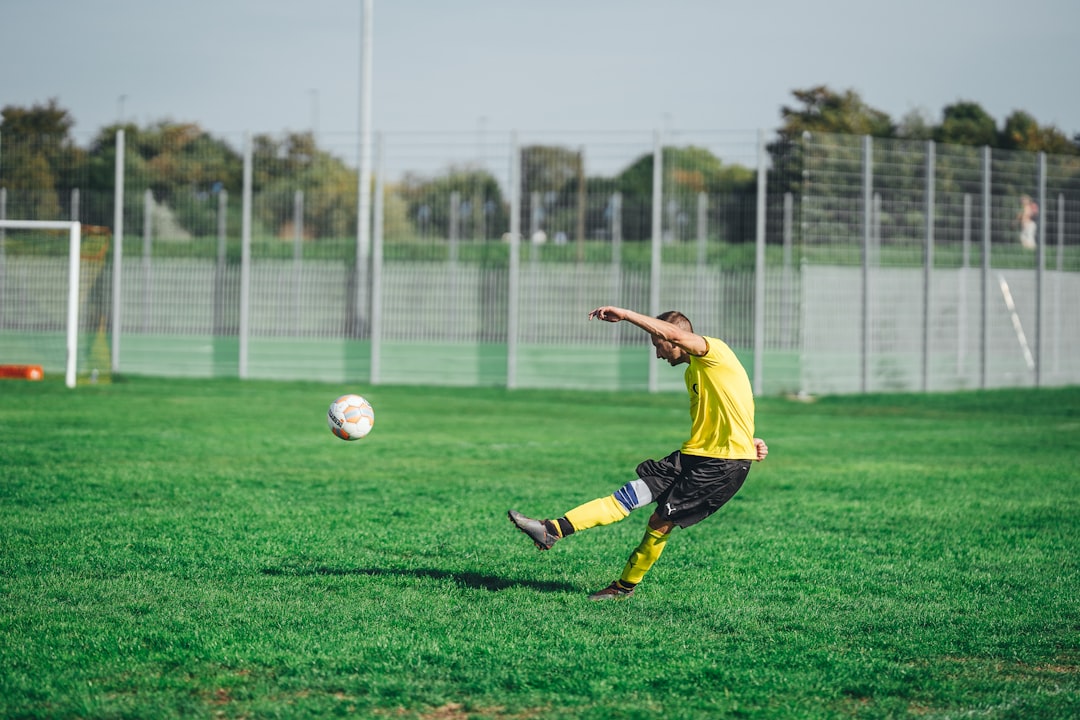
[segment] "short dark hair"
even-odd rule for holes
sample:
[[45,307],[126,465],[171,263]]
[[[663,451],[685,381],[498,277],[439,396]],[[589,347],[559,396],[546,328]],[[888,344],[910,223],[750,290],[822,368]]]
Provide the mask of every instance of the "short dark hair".
[[674,310],[669,310],[657,316],[658,319],[674,324],[687,331],[694,332],[691,321],[681,312]]

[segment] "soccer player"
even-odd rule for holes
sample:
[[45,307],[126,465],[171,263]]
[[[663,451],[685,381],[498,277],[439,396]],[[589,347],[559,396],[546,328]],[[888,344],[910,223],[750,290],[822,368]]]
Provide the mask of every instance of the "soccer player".
[[675,366],[686,363],[685,382],[690,401],[691,433],[681,448],[661,460],[648,459],[637,466],[637,477],[613,493],[578,506],[555,520],[535,520],[510,509],[508,518],[543,551],[575,532],[623,520],[635,509],[656,503],[641,543],[632,551],[619,579],[588,597],[596,601],[628,597],[660,556],[674,527],[693,526],[719,509],[739,491],[754,460],[763,460],[768,454],[767,444],[754,436],[754,401],[748,375],[730,348],[721,340],[696,334],[689,319],[679,311],[668,311],[655,318],[619,307],[605,306],[593,310],[588,317],[615,323],[626,320],[650,334],[657,358]]

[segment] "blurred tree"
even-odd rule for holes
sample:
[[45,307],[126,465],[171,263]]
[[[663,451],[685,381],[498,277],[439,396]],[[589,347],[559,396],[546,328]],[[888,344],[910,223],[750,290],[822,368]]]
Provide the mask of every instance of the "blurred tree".
[[891,138],[897,136],[897,129],[889,115],[866,104],[858,93],[851,89],[838,93],[823,84],[810,88],[793,90],[792,94],[799,104],[794,106],[782,105],[780,112],[782,121],[777,140],[767,146],[773,165],[770,181],[779,191],[798,193],[803,179],[802,141],[814,133],[829,133]]
[[534,145],[521,148],[521,166],[522,192],[525,197],[532,192],[546,193],[550,192],[561,193],[565,192],[568,184],[577,180],[582,160],[581,151],[562,147]]
[[[145,176],[145,160],[126,151],[127,140],[139,132],[135,124],[114,124],[101,129],[91,142],[87,152],[86,183],[88,190],[109,196],[109,201],[90,208],[85,221],[93,224],[109,226],[113,224],[116,142],[117,132],[123,129],[125,133],[125,186],[129,188],[145,188],[148,182]],[[142,198],[136,192],[125,192],[125,218],[141,219],[143,210]]]
[[1017,110],[1010,114],[1006,119],[1000,135],[1000,148],[1065,155],[1080,155],[1080,148],[1062,132],[1053,126],[1042,126],[1028,113]]
[[888,114],[867,105],[853,89],[838,93],[823,85],[791,92],[802,106],[782,106],[781,113],[783,124],[779,131],[782,139],[797,139],[805,133],[821,132],[866,135],[877,137],[896,137],[896,128]]
[[[509,211],[496,178],[485,170],[468,167],[452,167],[443,175],[431,179],[407,174],[398,187],[398,191],[407,204],[409,220],[417,233],[424,237],[450,238],[453,229],[459,239],[491,239],[501,237],[509,225]],[[456,217],[457,227],[452,229],[452,221]],[[454,197],[459,205],[451,208]]]
[[3,144],[0,169],[0,186],[6,187],[13,196],[9,198],[10,211],[28,218],[46,220],[69,219],[63,208],[77,170],[84,161],[84,153],[76,147],[69,134],[74,122],[67,110],[59,107],[56,99],[51,99],[45,104],[36,104],[29,108],[7,105],[0,112],[0,140]]
[[521,148],[521,187],[523,211],[528,219],[524,224],[524,232],[529,233],[534,219],[540,223],[538,229],[550,237],[564,238],[577,237],[584,231],[585,223],[584,208],[579,201],[584,199],[579,190],[587,192],[588,181],[582,186],[585,173],[584,150],[555,146],[533,145]]
[[[694,146],[681,147],[665,147],[663,151],[664,173],[664,195],[669,201],[667,211],[674,214],[694,212],[697,195],[703,193],[708,196],[738,196],[756,191],[756,170],[737,165],[726,165],[707,149]],[[645,240],[651,237],[652,180],[654,160],[652,152],[641,156],[625,170],[616,177],[615,187],[623,195],[623,234],[627,240]],[[743,234],[734,227],[743,225],[741,219],[724,214],[711,221],[709,226],[730,239]]]
[[963,101],[944,107],[942,123],[935,129],[934,139],[939,142],[953,144],[996,147],[998,138],[995,121],[978,103]]
[[311,132],[289,133],[279,140],[265,134],[254,137],[253,160],[253,186],[260,193],[259,216],[265,225],[282,238],[292,238],[294,224],[294,198],[297,191],[303,192],[303,227],[305,236],[312,238],[343,238],[355,235],[357,222],[358,174],[342,161],[319,149]]
[[923,110],[914,109],[908,112],[901,120],[896,132],[897,137],[908,140],[933,140],[935,129],[932,121]]
[[142,226],[144,210],[143,192],[149,189],[158,208],[170,221],[175,221],[184,232],[198,236],[211,236],[216,232],[218,207],[215,194],[226,189],[238,200],[241,192],[242,160],[239,154],[223,141],[215,138],[194,123],[179,123],[163,120],[142,129],[132,124],[110,126],[103,129],[91,143],[89,176],[95,186],[111,187],[113,183],[116,133],[122,128],[125,132],[125,218],[135,227]]

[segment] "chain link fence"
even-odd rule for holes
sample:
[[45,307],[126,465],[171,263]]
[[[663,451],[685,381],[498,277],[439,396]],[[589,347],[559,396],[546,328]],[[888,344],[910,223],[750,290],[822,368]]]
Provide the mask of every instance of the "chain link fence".
[[[69,148],[14,146],[0,136],[0,219],[80,219],[89,242],[83,257],[80,369],[137,374],[320,380],[355,385],[387,383],[680,390],[682,374],[659,366],[643,334],[628,326],[588,323],[587,312],[604,303],[650,312],[681,309],[701,333],[726,340],[752,371],[757,392],[810,394],[1072,384],[1080,381],[1080,328],[1074,308],[1080,299],[1080,158],[835,135],[806,136],[796,143],[765,142],[758,133],[693,132],[576,134],[386,133],[376,139],[370,245],[359,231],[356,135],[210,135],[184,125],[83,140]],[[9,230],[0,234],[0,360],[63,368],[65,245],[47,233]],[[1038,214],[1022,213],[1025,195],[1038,205]],[[50,185],[34,162],[51,165]]]

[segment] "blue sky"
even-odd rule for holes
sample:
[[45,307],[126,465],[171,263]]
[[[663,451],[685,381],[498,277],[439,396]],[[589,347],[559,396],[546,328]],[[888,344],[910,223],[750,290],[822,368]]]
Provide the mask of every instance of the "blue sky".
[[[903,3],[848,0],[729,2],[725,0],[374,0],[373,126],[379,131],[484,131],[747,130],[776,128],[781,105],[792,103],[791,90],[820,84],[858,91],[866,102],[898,119],[917,109],[936,122],[944,106],[962,99],[980,103],[999,123],[1018,108],[1072,136],[1080,131],[1080,3],[1075,0],[909,0]],[[355,132],[359,123],[361,0],[187,0],[181,4],[135,0],[0,0],[0,45],[4,55],[0,104],[25,106],[55,98],[76,120],[75,134],[91,134],[120,118],[143,125],[165,119],[197,123],[215,134],[315,129],[320,133]]]

